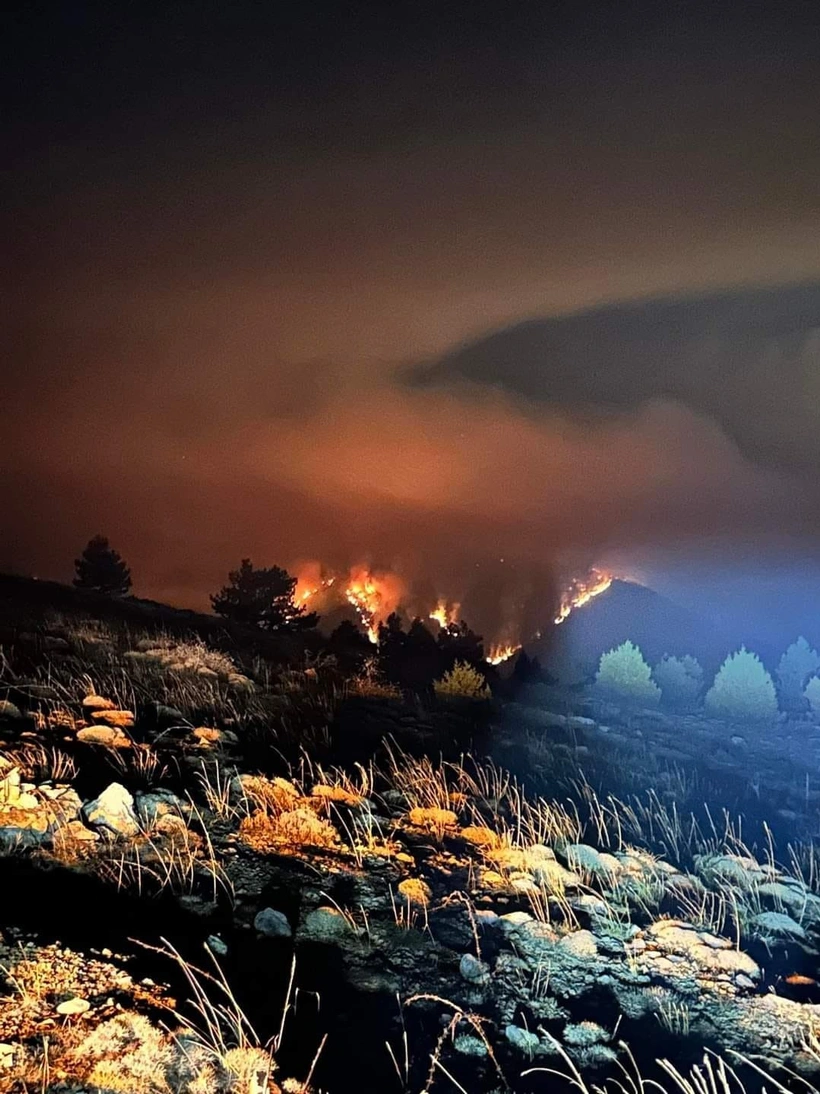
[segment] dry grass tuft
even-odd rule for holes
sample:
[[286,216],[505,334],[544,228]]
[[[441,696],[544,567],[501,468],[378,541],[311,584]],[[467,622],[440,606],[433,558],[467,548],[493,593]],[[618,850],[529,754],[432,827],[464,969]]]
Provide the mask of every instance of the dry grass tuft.
[[281,850],[282,846],[295,846],[325,848],[334,848],[340,845],[339,835],[331,824],[317,816],[311,809],[297,808],[273,816],[263,811],[257,811],[240,822],[239,834],[242,840],[257,851]]

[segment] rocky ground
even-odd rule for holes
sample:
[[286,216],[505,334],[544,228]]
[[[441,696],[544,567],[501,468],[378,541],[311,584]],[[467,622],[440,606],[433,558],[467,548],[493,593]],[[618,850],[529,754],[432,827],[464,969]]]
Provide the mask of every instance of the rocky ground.
[[[517,702],[407,701],[369,679],[342,680],[323,663],[287,669],[221,652],[197,640],[119,630],[94,620],[43,618],[4,647],[0,719],[0,978],[0,1090],[255,1091],[528,1091],[604,1082],[626,1065],[681,1091],[705,1050],[713,1082],[762,1088],[761,1067],[787,1088],[813,1083],[820,1069],[820,991],[815,983],[820,935],[820,878],[813,847],[817,810],[810,767],[784,745],[701,720],[620,711],[537,689]],[[735,1054],[756,1058],[744,1071]]]

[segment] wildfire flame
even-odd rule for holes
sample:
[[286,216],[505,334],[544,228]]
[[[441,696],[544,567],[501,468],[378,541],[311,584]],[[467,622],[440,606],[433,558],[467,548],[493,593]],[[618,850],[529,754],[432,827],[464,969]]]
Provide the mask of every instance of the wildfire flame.
[[442,629],[457,624],[460,610],[460,603],[454,603],[448,607],[447,600],[442,598],[438,600],[436,607],[429,614],[429,619],[436,621]]
[[498,665],[512,657],[517,652],[521,649],[521,644],[494,644],[490,649],[489,653],[485,659],[490,665]]
[[310,600],[319,594],[324,589],[330,588],[334,583],[335,577],[330,577],[320,580],[318,585],[300,588],[300,584],[297,583],[295,595],[295,600],[298,606],[303,606]]
[[[372,643],[378,642],[378,627],[392,612],[406,610],[413,599],[402,577],[392,570],[374,570],[366,563],[353,566],[346,572],[330,569],[317,560],[296,564],[297,582],[294,595],[297,605],[324,612],[333,610],[347,602],[354,610],[361,626]],[[562,597],[554,622],[559,625],[576,609],[607,590],[613,581],[612,574],[593,568],[587,577],[574,579]],[[510,638],[517,630],[508,622],[502,632],[505,637],[491,644],[485,661],[492,665],[498,665],[515,655],[522,646]],[[422,611],[443,629],[459,623],[461,604],[441,596],[430,610]],[[422,607],[416,600],[415,607]]]
[[566,620],[573,610],[586,604],[594,598],[607,590],[613,582],[613,575],[592,568],[588,577],[584,579],[573,579],[568,589],[562,596],[559,611],[554,621],[557,626]]
[[345,589],[345,595],[348,601],[354,608],[371,642],[376,643],[378,639],[377,617],[381,603],[381,596],[377,582],[369,574],[352,581]]

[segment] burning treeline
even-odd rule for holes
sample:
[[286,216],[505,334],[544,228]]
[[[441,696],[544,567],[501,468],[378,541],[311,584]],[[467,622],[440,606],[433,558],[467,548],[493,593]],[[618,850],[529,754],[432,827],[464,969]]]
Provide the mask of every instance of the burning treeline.
[[[437,628],[456,626],[462,621],[461,601],[443,596],[428,599],[412,589],[410,583],[394,571],[361,564],[350,567],[346,572],[332,570],[318,562],[299,563],[293,570],[297,578],[295,598],[299,605],[332,617],[351,607],[362,629],[374,644],[378,639],[378,628],[393,612],[409,619],[417,617]],[[508,604],[499,634],[490,636],[485,647],[489,664],[499,664],[515,654],[528,639],[540,637],[540,632],[523,633],[521,604]],[[583,605],[610,587],[614,576],[593,568],[585,577],[572,579],[561,595],[553,622],[559,624],[566,620],[574,609]],[[549,605],[544,605],[544,619],[548,618]]]

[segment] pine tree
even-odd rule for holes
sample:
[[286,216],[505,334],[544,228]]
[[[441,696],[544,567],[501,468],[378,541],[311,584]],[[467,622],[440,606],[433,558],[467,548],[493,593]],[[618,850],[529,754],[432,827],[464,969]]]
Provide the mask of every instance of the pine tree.
[[626,704],[648,706],[657,704],[662,693],[651,677],[651,669],[644,660],[640,648],[628,640],[619,646],[602,655],[595,681],[596,688],[601,694]]
[[772,722],[777,718],[778,710],[775,687],[771,677],[755,653],[742,648],[728,656],[717,673],[713,684],[705,698],[705,708],[711,715],[731,721]]
[[239,570],[229,572],[229,584],[210,597],[214,612],[235,623],[271,631],[301,630],[315,626],[318,620],[317,613],[308,613],[294,602],[294,592],[297,579],[278,566],[267,568],[255,568],[249,559],[242,559]]
[[672,707],[690,707],[697,701],[703,686],[703,674],[701,666],[696,659],[686,654],[680,658],[664,654],[663,658],[653,669],[653,679],[661,690],[664,703]]
[[110,547],[108,539],[101,535],[96,535],[89,541],[80,558],[75,560],[76,575],[73,584],[78,588],[97,592],[112,596],[126,596],[131,588],[131,573],[125,562],[117,551]]
[[793,708],[801,706],[807,681],[815,674],[820,666],[820,656],[816,650],[811,648],[805,637],[801,636],[790,645],[782,656],[777,668],[777,676],[780,687],[780,694],[786,707]]

